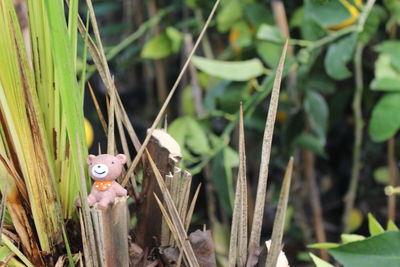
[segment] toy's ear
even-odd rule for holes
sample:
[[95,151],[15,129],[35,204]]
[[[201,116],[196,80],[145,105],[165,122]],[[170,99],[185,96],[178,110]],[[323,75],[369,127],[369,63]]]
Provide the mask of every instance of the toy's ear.
[[95,156],[91,154],[89,156],[88,154],[87,161],[88,164],[92,163],[92,162],[96,156]]
[[127,160],[126,156],[123,154],[119,154],[115,157],[118,159],[119,159],[122,164],[125,164]]

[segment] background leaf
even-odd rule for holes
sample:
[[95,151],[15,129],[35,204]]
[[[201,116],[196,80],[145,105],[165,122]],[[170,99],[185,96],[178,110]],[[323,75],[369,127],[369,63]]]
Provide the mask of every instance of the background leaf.
[[257,32],[257,38],[261,40],[270,41],[280,43],[284,42],[283,41],[283,37],[280,31],[276,26],[272,26],[267,24],[261,24]]
[[325,69],[330,77],[337,80],[342,80],[350,77],[352,73],[347,69],[346,64],[352,59],[357,39],[357,34],[352,34],[348,36],[343,38],[337,42],[334,43],[329,46],[324,62]]
[[216,156],[212,162],[212,173],[214,174],[212,178],[217,192],[218,197],[222,204],[228,214],[231,214],[233,209],[233,195],[234,197],[233,188],[233,179],[232,168],[237,167],[239,163],[239,158],[237,152],[228,146],[216,155]]
[[[349,10],[340,2],[342,1],[333,0],[331,1],[326,1],[323,3],[316,1],[306,1],[306,7],[308,11],[311,16],[310,18],[319,23],[322,27],[327,28],[337,25],[345,21],[351,17]],[[331,11],[335,10],[335,12]]]
[[324,98],[318,93],[314,91],[309,90],[306,94],[304,102],[304,108],[308,116],[308,119],[311,127],[323,144],[325,144],[327,126],[328,124],[329,110],[326,102]]
[[238,61],[232,62],[216,60],[208,59],[203,57],[193,56],[192,61],[195,66],[202,71],[210,75],[229,80],[236,81],[246,81],[252,78],[258,77],[263,74],[264,68],[260,60],[258,59],[254,59],[243,61]]
[[207,153],[210,149],[207,137],[204,131],[198,122],[190,116],[186,116],[177,119],[172,122],[169,127],[168,130],[172,137],[174,137],[181,147],[186,147],[192,152],[199,155]]
[[400,93],[388,93],[381,98],[373,109],[371,119],[369,125],[369,131],[370,135],[373,140],[378,142],[386,140],[392,136],[397,132],[400,127],[400,114],[399,109],[400,97]]
[[390,267],[395,267],[400,266],[400,256],[398,252],[400,249],[400,232],[389,231],[366,239],[365,240],[349,243],[336,248],[329,249],[330,254],[345,267],[352,267],[356,266],[371,267],[381,266]]
[[371,213],[369,213],[368,216],[368,221],[369,231],[371,236],[377,235],[382,233],[385,232],[384,228],[383,228]]
[[241,5],[240,1],[236,0],[226,0],[216,18],[218,31],[223,32],[224,32],[228,31],[235,22],[242,17],[243,13],[242,5]]
[[333,267],[333,265],[323,260],[312,253],[309,253],[310,256],[316,266],[317,267]]
[[179,51],[183,40],[183,34],[176,29],[172,27],[168,27],[165,32],[159,35],[154,37],[147,42],[143,48],[141,54],[142,58],[155,59],[160,59],[168,56]]

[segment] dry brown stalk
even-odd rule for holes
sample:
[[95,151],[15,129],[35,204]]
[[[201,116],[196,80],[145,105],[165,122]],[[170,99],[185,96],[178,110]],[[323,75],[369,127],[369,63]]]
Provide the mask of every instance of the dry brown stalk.
[[248,250],[248,265],[249,263],[249,258],[255,255],[260,243],[260,238],[265,202],[270,156],[274,126],[278,104],[281,80],[288,44],[287,40],[282,51],[281,57],[277,69],[270,102],[270,104],[263,138],[262,153],[260,171],[257,189],[257,193],[254,213],[252,226]]
[[[316,242],[321,243],[326,242],[326,237],[323,222],[322,210],[321,205],[318,187],[316,181],[315,173],[314,168],[314,163],[315,157],[312,151],[304,150],[303,154],[304,174],[308,188],[309,200],[312,210],[313,215],[314,227],[316,235]],[[319,254],[322,259],[329,261],[329,256],[326,250],[319,250]]]
[[247,223],[248,219],[247,212],[248,214],[247,205],[247,190],[246,167],[246,163],[245,142],[244,133],[243,110],[242,104],[240,104],[239,136],[239,165],[237,183],[236,189],[232,223],[230,241],[228,262],[229,266],[239,266],[237,267],[245,266],[247,258],[247,233],[248,227]]
[[282,239],[284,230],[285,220],[286,213],[290,190],[290,186],[292,177],[293,167],[293,158],[291,157],[288,164],[284,177],[276,214],[271,239],[271,245],[269,249],[266,263],[265,267],[274,267],[277,265],[278,259],[282,249]]
[[154,172],[164,200],[167,209],[165,209],[155,193],[154,195],[163,214],[163,215],[167,222],[173,235],[174,235],[176,240],[179,241],[179,246],[182,250],[189,265],[195,267],[199,266],[198,262],[188,238],[184,225],[174,204],[169,191],[166,186],[164,181],[160,173],[151,157],[149,153],[147,153],[148,160]]

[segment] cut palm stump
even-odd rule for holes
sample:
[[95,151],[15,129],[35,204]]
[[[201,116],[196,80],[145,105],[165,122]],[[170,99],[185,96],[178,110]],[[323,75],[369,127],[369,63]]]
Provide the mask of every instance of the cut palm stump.
[[90,210],[95,234],[95,238],[99,257],[100,266],[111,267],[116,267],[129,266],[128,241],[128,224],[129,214],[127,206],[127,197],[119,197],[115,199],[114,204],[105,210],[101,210],[94,208]]
[[[184,225],[188,225],[187,216],[189,197],[191,182],[191,174],[178,168],[177,166],[182,157],[180,148],[177,142],[167,133],[163,130],[155,130],[147,146],[148,151],[164,180],[173,200],[182,221]],[[158,204],[154,196],[154,192],[159,199],[163,199],[161,192],[154,173],[147,157],[144,163],[143,184],[140,200],[137,213],[138,223],[136,229],[136,243],[143,248],[149,248],[161,246],[175,246],[175,241],[163,217]]]

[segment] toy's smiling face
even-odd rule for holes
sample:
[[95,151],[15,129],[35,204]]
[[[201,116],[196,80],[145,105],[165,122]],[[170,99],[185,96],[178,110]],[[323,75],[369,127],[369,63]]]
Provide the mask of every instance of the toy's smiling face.
[[117,179],[120,175],[122,171],[123,166],[126,162],[126,158],[124,154],[119,154],[115,156],[107,154],[102,154],[97,156],[89,155],[87,161],[89,165],[89,173],[92,178],[97,181],[108,180],[113,180]]
[[107,176],[109,172],[109,169],[106,164],[97,164],[92,167],[91,172],[92,176],[96,178],[103,178]]

